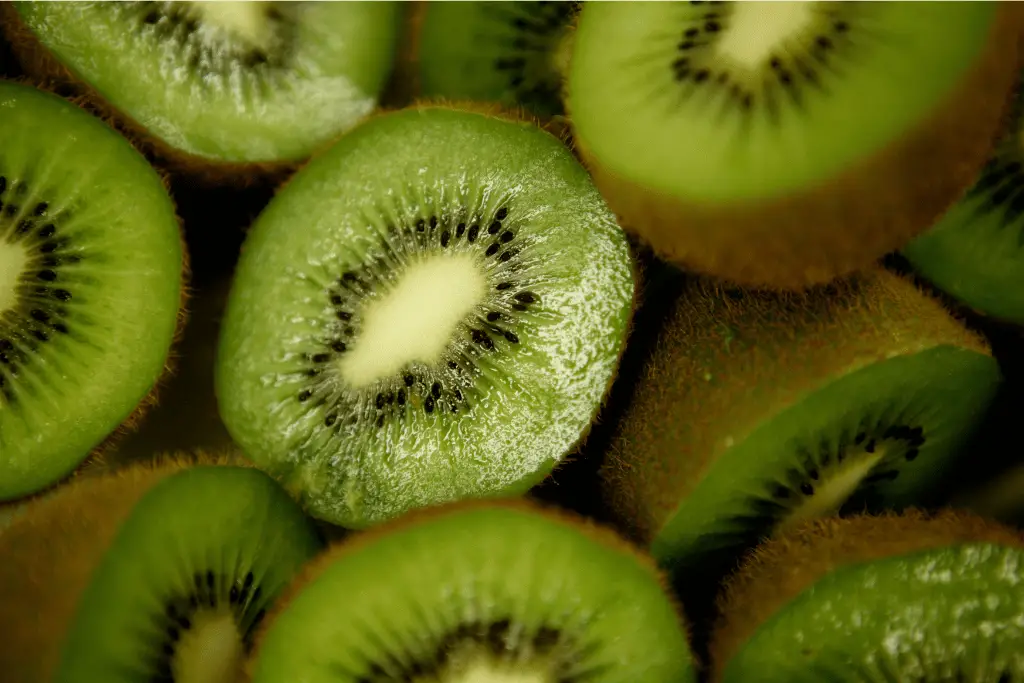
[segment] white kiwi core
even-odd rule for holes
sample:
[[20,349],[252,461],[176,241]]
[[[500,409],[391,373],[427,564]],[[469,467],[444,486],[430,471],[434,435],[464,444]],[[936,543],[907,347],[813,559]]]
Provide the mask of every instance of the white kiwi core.
[[478,657],[466,662],[456,669],[451,667],[441,679],[445,683],[554,683],[554,679],[546,669],[540,665],[531,666],[520,661],[504,663],[492,658]]
[[735,4],[728,29],[720,34],[716,48],[719,55],[742,68],[757,71],[768,61],[781,44],[798,35],[814,20],[815,2],[744,2]]
[[267,2],[254,2],[246,0],[197,0],[190,3],[194,15],[201,19],[205,27],[222,30],[235,38],[255,48],[268,48],[274,40],[273,28],[267,20],[266,15]]
[[233,615],[230,611],[208,609],[197,612],[192,619],[191,628],[183,632],[175,650],[172,671],[175,683],[234,683],[240,674],[245,656],[245,650]]
[[409,266],[392,289],[382,297],[369,303],[363,313],[363,324],[358,338],[349,351],[338,360],[341,377],[354,388],[362,388],[380,379],[393,375],[410,362],[418,361],[430,365],[438,363],[457,326],[485,298],[487,282],[476,258],[467,254],[436,254]]
[[776,525],[775,533],[786,532],[806,521],[831,515],[837,513],[871,471],[885,456],[885,445],[880,445],[871,452],[852,453],[840,466],[823,473],[821,483],[816,486],[813,494],[805,497],[801,503]]
[[17,285],[27,263],[27,255],[20,245],[13,245],[0,241],[0,313],[7,310],[15,305],[17,301]]

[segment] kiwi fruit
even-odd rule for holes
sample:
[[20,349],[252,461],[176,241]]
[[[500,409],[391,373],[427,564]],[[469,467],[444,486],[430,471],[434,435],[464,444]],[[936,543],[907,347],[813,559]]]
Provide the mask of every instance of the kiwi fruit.
[[46,499],[37,501],[0,538],[0,633],[0,665],[8,683],[176,681],[234,682],[258,625],[280,591],[290,583],[300,567],[322,549],[322,541],[299,508],[272,479],[229,454],[172,456],[151,464],[138,463],[98,477],[80,478]]
[[1024,132],[1024,88],[1018,83],[1009,123],[994,153],[966,194],[926,232],[909,243],[902,251],[914,270],[935,286],[980,313],[1013,323],[1024,324],[1024,164],[1024,148],[1021,143]]
[[713,639],[714,682],[890,681],[917,682],[1010,683],[1024,679],[1024,593],[1020,588],[1020,568],[1024,561],[1024,535],[980,517],[946,511],[932,516],[912,510],[903,515],[818,520],[758,548],[727,583],[721,598],[722,614]]
[[6,134],[0,149],[0,502],[33,494],[61,480],[106,443],[113,433],[133,427],[154,399],[154,388],[164,372],[180,320],[187,266],[174,206],[161,178],[129,142],[98,119],[53,94],[20,84],[0,81],[0,127]]
[[258,634],[256,650],[247,670],[253,683],[296,680],[372,683],[387,681],[533,681],[549,683],[687,683],[696,681],[685,625],[653,562],[609,530],[566,513],[520,501],[472,501],[414,512],[332,547],[307,566],[275,605]]
[[628,242],[586,172],[558,139],[532,123],[496,112],[443,105],[425,104],[372,117],[298,172],[261,213],[249,231],[234,276],[221,331],[215,382],[221,415],[233,439],[254,462],[280,480],[315,517],[349,528],[363,528],[413,508],[471,497],[520,495],[545,478],[583,439],[613,379],[632,315],[635,278]]
[[653,351],[641,369],[635,395],[618,426],[601,469],[602,493],[616,522],[681,578],[708,567],[725,567],[759,539],[818,516],[924,504],[955,462],[961,447],[981,421],[1000,384],[1001,372],[986,343],[905,279],[879,268],[800,293],[741,291],[695,278],[669,309]]
[[623,225],[641,236],[663,259],[742,285],[775,289],[799,289],[860,270],[927,229],[973,181],[991,151],[1013,82],[1022,15],[1013,3],[705,2],[583,3],[575,28],[564,93],[576,148]]
[[28,1],[3,3],[12,44],[30,75],[71,85],[101,111],[111,116],[172,169],[209,182],[248,182],[261,175],[287,171],[371,112],[390,75],[401,25],[399,2],[101,2],[57,3]]
[[419,50],[415,60],[421,96],[497,102],[509,107],[520,106],[539,116],[550,117],[563,114],[561,98],[562,73],[567,57],[570,25],[580,3],[528,0],[490,2],[470,0],[465,2],[426,2],[421,4],[417,17]]

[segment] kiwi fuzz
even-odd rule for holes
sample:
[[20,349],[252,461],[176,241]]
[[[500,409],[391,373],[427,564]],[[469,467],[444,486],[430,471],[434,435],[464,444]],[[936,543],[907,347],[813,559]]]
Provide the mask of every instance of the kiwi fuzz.
[[720,681],[724,666],[757,629],[789,602],[827,574],[843,567],[967,543],[989,543],[1007,547],[1024,549],[1024,535],[1006,526],[974,514],[950,510],[931,513],[910,509],[901,514],[863,515],[843,519],[831,518],[815,520],[786,534],[767,541],[747,555],[739,568],[725,583],[718,597],[718,620],[712,636],[711,660],[714,670],[713,680]]
[[[991,151],[1015,77],[1015,61],[1021,29],[1018,12],[1008,5],[1001,5],[986,49],[942,105],[910,133],[871,157],[807,191],[758,202],[701,205],[649,190],[601,164],[575,129],[574,145],[613,210],[662,257],[669,261],[744,286],[793,291],[829,281],[870,265],[884,254],[900,248],[924,231],[970,187]],[[573,94],[567,83],[566,106],[572,121]],[[811,230],[807,226],[826,226]]]

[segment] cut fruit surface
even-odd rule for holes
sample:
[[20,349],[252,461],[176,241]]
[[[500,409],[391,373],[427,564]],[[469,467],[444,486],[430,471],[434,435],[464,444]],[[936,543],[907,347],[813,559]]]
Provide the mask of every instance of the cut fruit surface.
[[948,474],[961,446],[981,420],[1001,381],[1000,371],[983,342],[908,282],[879,269],[835,286],[790,296],[724,290],[700,283],[686,290],[674,306],[626,415],[613,439],[609,458],[602,471],[605,495],[624,525],[645,542],[661,562],[684,574],[704,563],[728,562],[759,539],[811,519],[865,507],[876,509],[920,504]]
[[1019,17],[1001,4],[807,3],[688,3],[633,2],[585,4],[574,35],[566,92],[575,142],[613,209],[664,257],[745,284],[792,288],[825,281],[865,266],[920,233],[960,195],[988,155],[1012,81]]
[[79,479],[52,496],[34,503],[0,538],[5,563],[0,568],[0,624],[5,634],[0,650],[5,680],[14,683],[60,683],[98,679],[114,683],[163,680],[203,683],[235,681],[257,626],[280,591],[321,547],[321,541],[299,508],[271,478],[254,468],[237,466],[200,456],[199,465],[190,460],[161,461],[155,465],[138,465],[106,475]]
[[162,375],[177,325],[182,289],[184,258],[174,206],[158,175],[132,146],[104,123],[58,97],[22,85],[0,84],[0,128],[8,132],[0,151],[0,302],[0,438],[0,501],[36,493],[71,472],[139,407]]
[[15,5],[21,19],[37,40],[73,74],[174,155],[192,155],[207,163],[299,161],[372,111],[391,69],[400,23],[398,2],[317,3],[313,2],[92,2],[70,3],[20,2]]
[[1024,562],[1024,536],[981,518],[946,512],[931,518],[919,514],[820,521],[759,548],[727,584],[722,602],[723,613],[713,643],[715,683],[752,681],[810,683],[824,680],[863,681],[969,681],[973,683],[1012,682],[1024,675],[1024,628],[1019,617],[1024,609],[1024,593],[1020,586],[1020,568]]
[[551,515],[525,505],[475,504],[442,508],[388,525],[346,542],[317,559],[275,607],[257,641],[257,652],[249,669],[254,683],[299,679],[313,683],[389,680],[444,681],[454,683],[565,683],[569,681],[669,683],[690,683],[696,680],[685,629],[652,564],[608,531],[575,519]]
[[583,169],[557,139],[533,125],[473,112],[426,107],[383,115],[363,124],[297,174],[256,220],[242,254],[225,315],[218,358],[217,387],[222,416],[233,437],[256,463],[279,478],[318,517],[345,526],[362,527],[414,507],[471,496],[522,493],[546,476],[585,433],[613,377],[623,346],[635,288],[626,238]]

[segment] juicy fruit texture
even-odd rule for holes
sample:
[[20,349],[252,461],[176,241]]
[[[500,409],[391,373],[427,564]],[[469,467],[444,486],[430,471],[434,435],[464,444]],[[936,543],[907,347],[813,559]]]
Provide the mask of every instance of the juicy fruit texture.
[[258,465],[276,476],[319,518],[347,527],[362,527],[419,506],[472,496],[522,493],[544,477],[582,437],[613,378],[631,314],[634,280],[626,239],[584,170],[557,139],[533,125],[479,113],[429,106],[379,116],[362,125],[294,176],[254,223],[238,265],[222,328],[216,385],[223,419],[234,439]]
[[722,614],[712,645],[715,681],[811,682],[825,680],[862,681],[963,681],[973,683],[1010,682],[1024,676],[1024,631],[1019,616],[1024,608],[1024,595],[1019,586],[1019,568],[1024,560],[1024,535],[975,516],[947,512],[931,517],[912,511],[905,515],[821,520],[759,548],[727,584],[721,601]]
[[922,232],[968,187],[989,153],[1012,82],[1020,20],[1008,3],[936,3],[925,6],[906,3],[630,3],[587,3],[579,15],[566,87],[575,143],[613,209],[663,257],[739,283],[777,288],[797,288],[858,270]]
[[249,668],[253,683],[288,680],[352,682],[395,680],[490,681],[533,683],[605,682],[686,683],[696,680],[685,629],[652,564],[609,531],[523,504],[463,503],[413,515],[343,543],[314,561],[276,606],[257,639],[257,652]]
[[578,3],[523,0],[512,2],[491,2],[470,0],[465,2],[427,2],[424,6],[417,59],[420,88],[424,96],[499,102],[509,106],[522,105],[537,115],[550,116],[562,113],[560,60],[571,20]]
[[0,632],[0,664],[9,683],[51,683],[102,679],[111,683],[160,680],[191,681],[232,681],[251,642],[252,633],[279,592],[290,582],[300,566],[320,551],[320,540],[299,508],[271,478],[253,468],[231,465],[229,459],[201,456],[197,459],[168,459],[153,465],[137,465],[104,476],[79,479],[50,497],[38,501],[0,537]]
[[159,177],[130,144],[103,123],[56,96],[21,85],[0,84],[0,129],[7,131],[0,152],[0,501],[36,493],[71,472],[141,404],[162,374],[177,326],[182,289],[184,258],[174,206]]
[[903,252],[915,270],[939,288],[982,313],[1016,323],[1024,323],[1024,165],[1024,89],[1018,84],[1008,128],[974,186],[932,228],[905,247]]
[[764,535],[770,535],[805,520],[847,510],[918,504],[940,481],[993,398],[1002,376],[983,342],[905,280],[878,268],[833,286],[798,294],[744,293],[696,283],[677,300],[645,369],[635,397],[615,435],[602,474],[604,495],[617,518],[666,565],[684,573],[703,563],[729,561]]
[[308,3],[304,2],[91,2],[71,3],[19,2],[15,4],[22,22],[56,59],[169,154],[194,156],[197,164],[299,161],[371,112],[391,70],[400,22],[397,2]]

